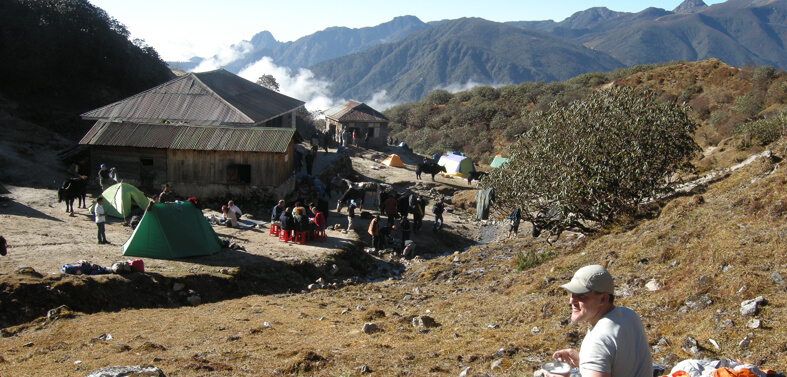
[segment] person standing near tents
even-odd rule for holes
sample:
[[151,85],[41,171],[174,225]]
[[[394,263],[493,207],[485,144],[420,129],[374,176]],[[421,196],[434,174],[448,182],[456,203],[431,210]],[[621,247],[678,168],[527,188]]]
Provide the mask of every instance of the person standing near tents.
[[410,211],[413,215],[413,232],[417,233],[421,230],[422,224],[422,220],[424,215],[422,202],[420,198],[417,194],[414,193],[410,196],[409,201]]
[[517,207],[509,216],[510,225],[508,235],[506,238],[507,239],[511,238],[512,234],[516,238],[521,220],[521,209]]
[[403,247],[405,242],[410,239],[410,235],[411,227],[410,223],[407,217],[403,215],[401,222],[400,221],[401,234],[402,246],[403,244]]
[[368,233],[372,239],[372,245],[375,251],[380,250],[380,242],[379,238],[380,232],[379,223],[380,217],[378,213],[371,221],[368,229]]
[[435,217],[434,221],[433,230],[434,231],[441,229],[444,223],[443,216],[444,208],[443,199],[439,198],[435,203],[432,208],[433,213]]
[[96,225],[97,223],[97,238],[98,244],[111,244],[106,240],[105,229],[106,215],[103,207],[104,199],[101,195],[96,199],[96,204],[94,208],[95,220]]
[[351,199],[348,208],[348,223],[347,232],[349,232],[353,230],[353,222],[355,215],[355,211],[357,207],[355,200]]
[[101,164],[99,172],[98,171],[99,184],[101,187],[102,192],[108,188],[111,185],[110,182],[109,170],[107,168],[105,164]]
[[158,198],[158,202],[161,203],[169,202],[173,202],[176,200],[174,192],[172,192],[170,184],[166,183],[163,190],[160,194]]
[[307,174],[307,175],[311,176],[312,174],[312,170],[315,156],[314,155],[310,149],[305,157],[306,170]]

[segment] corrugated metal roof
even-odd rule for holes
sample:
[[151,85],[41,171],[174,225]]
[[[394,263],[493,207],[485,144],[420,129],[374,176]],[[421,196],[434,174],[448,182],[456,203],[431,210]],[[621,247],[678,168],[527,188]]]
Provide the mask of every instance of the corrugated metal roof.
[[386,116],[367,105],[361,102],[353,100],[349,100],[343,104],[334,107],[324,112],[326,117],[339,122],[357,121],[372,122],[388,122],[389,120]]
[[125,99],[85,113],[81,115],[84,119],[107,120],[119,120],[144,123],[153,123],[165,120],[175,123],[184,123],[198,125],[256,125],[277,117],[303,106],[304,102],[284,95],[251,82],[220,68],[215,71],[185,74],[158,86]]
[[163,124],[154,124],[127,122],[113,122],[97,121],[87,133],[78,144],[109,146],[168,149],[226,151],[266,152],[281,153],[286,152],[291,140],[295,135],[296,130],[285,128],[255,127],[215,127]]

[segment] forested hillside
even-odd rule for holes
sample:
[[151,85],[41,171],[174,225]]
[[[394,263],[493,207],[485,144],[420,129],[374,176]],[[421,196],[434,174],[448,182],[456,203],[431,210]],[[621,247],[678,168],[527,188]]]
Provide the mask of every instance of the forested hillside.
[[[45,1],[41,0],[12,0],[0,2],[0,72],[0,94],[4,109],[12,114],[61,131],[70,131],[81,112],[106,104],[154,86],[171,78],[172,74],[154,49],[139,40],[129,41],[129,33],[125,26],[86,0]],[[85,132],[79,129],[75,134]]]
[[393,107],[385,112],[391,121],[391,136],[406,142],[417,151],[429,154],[451,151],[461,151],[481,161],[489,162],[497,154],[505,154],[507,146],[532,127],[532,118],[537,112],[547,110],[551,106],[563,106],[586,95],[590,92],[610,85],[629,86],[654,93],[659,100],[680,104],[686,103],[691,107],[690,117],[700,125],[694,137],[702,147],[715,146],[725,139],[736,134],[745,135],[743,148],[753,144],[767,144],[779,137],[772,131],[779,128],[778,119],[787,97],[787,74],[768,66],[737,68],[713,59],[705,61],[688,63],[682,62],[638,66],[616,70],[609,73],[589,73],[564,81],[548,83],[530,82],[499,87],[481,86],[468,91],[453,93],[443,90],[432,91],[423,100]]

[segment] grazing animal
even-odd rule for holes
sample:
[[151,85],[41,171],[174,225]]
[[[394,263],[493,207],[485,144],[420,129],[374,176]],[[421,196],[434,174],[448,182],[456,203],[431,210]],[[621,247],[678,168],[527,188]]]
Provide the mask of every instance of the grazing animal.
[[438,165],[437,163],[432,162],[428,163],[420,163],[417,165],[416,174],[417,179],[421,180],[421,173],[431,174],[433,182],[435,179],[435,175],[441,172],[447,172],[445,166]]
[[78,177],[76,178],[70,178],[64,181],[60,188],[58,190],[58,203],[66,201],[66,212],[70,212],[73,216],[74,210],[73,206],[75,199],[78,200],[78,208],[86,208],[86,177]]
[[337,213],[341,213],[341,209],[351,200],[355,200],[360,210],[363,210],[364,199],[366,194],[365,190],[357,188],[348,188],[340,198],[337,203]]
[[337,176],[330,178],[330,183],[331,189],[336,191],[340,195],[344,193],[348,189],[353,186],[350,180]]
[[483,177],[488,176],[488,172],[476,171],[470,171],[467,176],[467,180],[468,184],[471,184],[472,180],[476,180],[480,181]]

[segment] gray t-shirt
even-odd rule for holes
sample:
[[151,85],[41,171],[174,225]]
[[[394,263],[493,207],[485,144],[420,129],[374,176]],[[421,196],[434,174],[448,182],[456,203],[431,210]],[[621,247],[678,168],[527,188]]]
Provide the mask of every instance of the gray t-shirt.
[[580,371],[584,369],[607,373],[611,373],[612,377],[649,377],[653,375],[651,354],[644,327],[638,315],[631,309],[624,307],[616,307],[603,317],[589,330],[582,343],[579,354],[580,362]]

